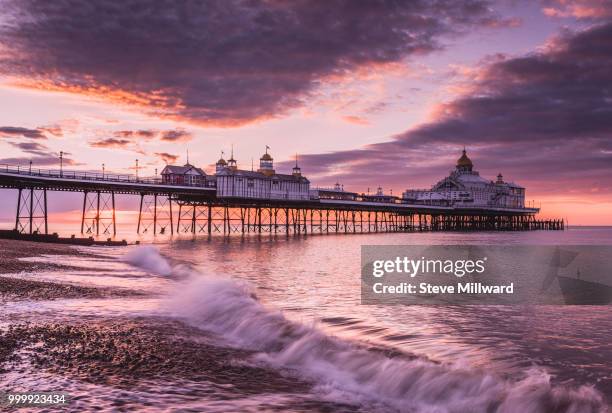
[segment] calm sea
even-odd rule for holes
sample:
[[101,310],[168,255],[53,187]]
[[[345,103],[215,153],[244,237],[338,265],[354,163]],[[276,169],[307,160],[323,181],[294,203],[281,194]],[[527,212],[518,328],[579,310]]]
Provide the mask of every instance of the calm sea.
[[[595,397],[612,398],[612,315],[608,306],[456,306],[452,307],[368,306],[360,304],[360,245],[391,244],[482,244],[612,245],[612,227],[582,227],[559,232],[441,233],[309,236],[305,237],[265,236],[157,239],[152,246],[101,249],[107,257],[97,261],[79,259],[74,263],[106,269],[102,272],[76,271],[64,274],[40,273],[31,277],[143,289],[160,295],[155,298],[63,301],[13,304],[6,308],[7,314],[29,314],[39,319],[69,320],[76,315],[95,314],[100,317],[125,316],[159,316],[177,318],[219,337],[221,344],[256,351],[253,361],[315,383],[310,394],[298,397],[344,403],[359,411],[424,411],[439,412],[482,411],[496,399],[502,411],[537,411],[542,399],[559,398],[570,404],[576,399],[578,411]],[[212,395],[202,393],[183,406],[206,411],[247,411],[272,410],[310,410],[293,408],[297,394],[267,394],[265,402],[247,395],[219,406]],[[166,382],[149,395],[121,390],[124,397],[153,399],[153,409],[181,409],[183,391],[190,384]],[[83,396],[81,407],[111,396],[119,390],[104,386]],[[79,392],[79,383],[70,383],[73,392]],[[160,396],[170,391],[174,398]]]

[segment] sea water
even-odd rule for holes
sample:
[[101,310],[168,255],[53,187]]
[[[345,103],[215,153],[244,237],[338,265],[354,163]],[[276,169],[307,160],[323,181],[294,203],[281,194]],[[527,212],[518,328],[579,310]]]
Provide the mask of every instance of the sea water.
[[[152,297],[17,303],[6,306],[6,314],[36,315],[37,319],[68,320],[75,315],[168,317],[215,335],[219,345],[253,351],[251,362],[312,383],[310,395],[286,394],[250,395],[222,402],[199,384],[163,382],[148,395],[149,410],[190,409],[209,411],[320,411],[316,405],[295,405],[296,398],[336,402],[349,411],[476,412],[495,406],[498,412],[536,412],[551,400],[576,412],[587,411],[612,399],[612,315],[608,306],[373,306],[360,304],[360,246],[380,244],[538,244],[543,245],[612,244],[612,229],[592,227],[548,232],[371,234],[367,235],[256,236],[159,238],[154,245],[90,250],[107,256],[93,265],[104,272],[73,271],[62,274],[42,273],[35,277],[103,286],[118,286],[153,293]],[[37,377],[33,371],[31,380],[56,380],[81,395],[81,407],[117,396],[117,389],[96,387],[64,377]],[[197,401],[170,396],[191,385]],[[77,258],[73,264],[92,265],[87,258]],[[13,382],[29,379],[12,377]]]

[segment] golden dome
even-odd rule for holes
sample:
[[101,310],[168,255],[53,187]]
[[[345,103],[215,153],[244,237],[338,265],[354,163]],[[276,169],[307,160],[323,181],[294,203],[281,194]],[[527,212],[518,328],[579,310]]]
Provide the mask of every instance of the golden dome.
[[462,156],[458,159],[457,163],[457,167],[472,167],[473,165],[472,161],[470,159],[467,155],[466,152],[465,148],[462,153]]
[[217,165],[227,165],[227,162],[222,158],[221,158],[217,161]]
[[263,154],[261,158],[260,159],[260,160],[271,161],[274,159],[267,153],[266,153],[264,154]]

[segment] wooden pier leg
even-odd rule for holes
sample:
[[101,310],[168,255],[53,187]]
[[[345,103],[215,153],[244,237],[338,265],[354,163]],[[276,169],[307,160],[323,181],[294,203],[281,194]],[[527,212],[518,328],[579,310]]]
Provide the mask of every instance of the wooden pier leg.
[[16,215],[15,224],[15,230],[21,232],[19,226],[20,218],[19,220],[20,215],[21,203],[22,192],[22,188],[18,188],[18,198]]
[[180,233],[180,224],[182,212],[182,203],[177,204],[179,205],[178,215],[177,222],[176,230],[179,235]]
[[245,226],[245,209],[244,207],[240,207],[240,211],[241,227],[241,233],[244,234]]
[[272,233],[273,220],[273,216],[272,207],[270,207],[268,208],[269,212],[268,217],[269,229],[269,233]]
[[207,231],[209,235],[211,234],[212,230],[212,205],[213,204],[209,203],[207,205]]
[[335,232],[338,233],[339,231],[339,220],[340,222],[339,214],[339,210],[336,209],[334,212],[335,212]]
[[[169,211],[170,226],[171,232],[171,234],[172,236],[174,232],[173,219],[172,203],[172,199],[170,194],[168,194]],[[114,199],[114,194],[113,196],[113,201]],[[114,211],[114,206],[113,209]]]
[[249,233],[250,233],[251,221],[251,209],[250,207],[246,207],[245,209],[246,219],[246,232]]
[[116,218],[115,199],[115,195],[114,191],[111,191],[112,214],[113,234],[113,236],[116,236]]
[[47,206],[47,192],[46,188],[43,188],[43,200],[44,206],[43,204],[44,216],[44,220],[45,234],[48,234],[48,225]]
[[100,191],[96,191],[98,192],[96,193],[97,197],[96,202],[97,202],[96,209],[96,215],[95,219],[96,225],[96,235],[99,235],[99,230],[100,224],[99,226],[100,218]]
[[285,208],[285,228],[286,234],[289,234],[289,208]]
[[197,207],[195,203],[191,205],[193,209],[192,212],[191,229],[191,232],[194,233],[196,232],[196,209]]
[[313,209],[310,209],[310,232],[313,233]]
[[256,209],[257,217],[257,221],[258,233],[261,233],[262,229],[261,214],[261,207],[257,207]]
[[157,193],[154,193],[153,196],[154,200],[154,204],[153,223],[153,230],[154,235],[156,235],[157,223]]
[[[140,205],[139,209],[139,213],[137,227],[137,234],[141,233],[140,232],[141,221],[142,215],[142,210],[144,194],[142,192],[141,194]],[[85,212],[85,208],[84,206],[84,210]]]
[[82,212],[81,230],[81,234],[85,233],[84,232],[85,213],[86,209],[87,193],[87,191],[84,191],[83,205]]
[[30,198],[29,202],[30,206],[29,211],[29,233],[32,234],[33,232],[33,207],[34,209],[33,203],[34,191],[34,187],[30,188]]
[[375,211],[374,224],[374,232],[378,232],[378,211]]

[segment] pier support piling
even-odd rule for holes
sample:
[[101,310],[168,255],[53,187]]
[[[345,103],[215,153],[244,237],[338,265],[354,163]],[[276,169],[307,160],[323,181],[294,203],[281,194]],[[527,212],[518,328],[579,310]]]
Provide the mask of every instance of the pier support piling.
[[84,234],[99,236],[101,232],[104,235],[116,235],[116,220],[115,199],[114,192],[90,191],[83,191],[83,204],[81,224],[81,233]]
[[47,192],[45,188],[40,189],[32,187],[27,188],[18,188],[18,198],[15,223],[15,230],[21,233],[30,233],[28,234],[41,233],[48,234]]

